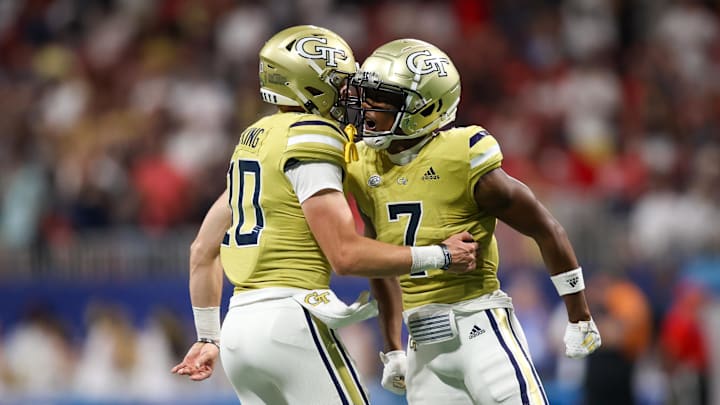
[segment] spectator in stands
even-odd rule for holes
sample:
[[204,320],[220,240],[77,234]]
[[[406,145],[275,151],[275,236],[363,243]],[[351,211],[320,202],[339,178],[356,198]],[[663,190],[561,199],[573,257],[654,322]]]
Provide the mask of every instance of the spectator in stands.
[[710,404],[709,389],[709,359],[707,333],[704,329],[703,312],[707,299],[702,287],[686,282],[675,288],[674,301],[669,310],[662,321],[659,340],[663,364],[669,378],[669,386],[670,396],[668,404],[676,405],[685,404],[703,405]]
[[49,395],[56,392],[63,391],[69,386],[73,372],[73,351],[69,334],[60,318],[58,318],[49,304],[41,302],[37,302],[28,306],[19,323],[9,331],[4,343],[3,351],[7,360],[7,369],[4,374],[8,391],[17,394],[29,394],[38,396]]
[[649,304],[643,292],[630,282],[622,278],[604,273],[596,273],[592,279],[593,289],[588,291],[588,300],[599,329],[603,331],[603,346],[592,356],[588,357],[584,379],[585,403],[589,405],[624,404],[630,405],[636,403],[633,387],[633,379],[636,361],[648,348],[651,342],[652,322]]

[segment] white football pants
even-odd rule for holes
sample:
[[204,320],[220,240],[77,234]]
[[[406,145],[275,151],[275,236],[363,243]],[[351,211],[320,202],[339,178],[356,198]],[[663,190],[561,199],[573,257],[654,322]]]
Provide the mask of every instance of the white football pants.
[[530,358],[526,339],[512,308],[493,308],[470,313],[455,313],[458,334],[453,340],[416,346],[411,338],[407,348],[408,370],[406,377],[408,404],[413,405],[465,405],[470,404],[493,405],[549,405],[544,390]]
[[339,405],[353,405],[368,404],[368,397],[360,382],[360,377],[352,360],[334,331],[317,320],[291,297],[256,302],[245,305],[231,305],[222,326],[221,337],[221,359],[225,371],[243,405]]

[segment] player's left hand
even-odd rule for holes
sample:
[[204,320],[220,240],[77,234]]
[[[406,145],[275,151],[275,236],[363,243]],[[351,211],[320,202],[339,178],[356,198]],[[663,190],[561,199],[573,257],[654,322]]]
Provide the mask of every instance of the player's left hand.
[[474,241],[473,235],[466,231],[453,235],[442,242],[446,245],[451,257],[451,262],[447,272],[455,274],[461,274],[475,270],[477,265],[478,243]]
[[568,323],[563,340],[566,347],[566,355],[571,358],[583,358],[593,352],[601,346],[601,337],[598,329],[593,320],[586,321],[580,321],[576,323]]
[[196,342],[191,347],[182,362],[172,368],[170,372],[180,375],[185,375],[194,381],[201,381],[211,376],[213,371],[216,360],[219,354],[219,350],[215,344],[210,343]]
[[407,358],[405,352],[402,350],[396,350],[386,353],[380,352],[380,358],[384,365],[381,385],[387,390],[399,395],[404,395],[406,390],[405,381],[405,376],[407,369]]

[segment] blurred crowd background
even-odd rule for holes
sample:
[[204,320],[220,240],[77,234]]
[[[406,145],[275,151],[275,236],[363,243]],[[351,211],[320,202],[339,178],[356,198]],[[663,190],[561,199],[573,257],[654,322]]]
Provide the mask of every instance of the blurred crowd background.
[[[223,189],[228,158],[241,129],[272,109],[258,95],[257,52],[267,38],[289,25],[310,23],[330,28],[348,40],[360,62],[378,45],[399,37],[414,37],[434,43],[449,53],[460,71],[463,89],[457,125],[482,124],[503,146],[505,170],[528,184],[568,230],[586,274],[589,301],[604,340],[602,349],[585,361],[562,358],[565,315],[532,242],[500,224],[501,286],[511,294],[552,404],[720,404],[720,191],[720,0],[454,0],[450,1],[368,0],[1,0],[0,5],[0,404],[237,403],[220,369],[210,381],[192,384],[168,373],[194,339],[187,285],[188,247],[206,210]],[[341,331],[366,377],[375,404],[402,404],[404,399],[379,389],[378,330],[372,320]],[[333,279],[339,295],[349,301],[368,284],[360,278]]]

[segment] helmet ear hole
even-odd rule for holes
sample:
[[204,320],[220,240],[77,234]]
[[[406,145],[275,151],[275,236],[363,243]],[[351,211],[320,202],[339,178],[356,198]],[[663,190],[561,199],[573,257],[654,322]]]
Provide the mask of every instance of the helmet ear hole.
[[313,96],[315,96],[322,95],[324,92],[316,88],[312,87],[305,87],[305,90]]
[[427,117],[434,112],[436,103],[431,105],[423,109],[420,113],[423,117]]
[[437,107],[436,111],[438,112],[442,109],[443,103],[442,99],[440,99],[439,101],[438,99]]
[[286,51],[291,51],[294,44],[295,44],[296,40],[294,38],[292,41],[288,43],[288,44],[285,48],[288,50]]

